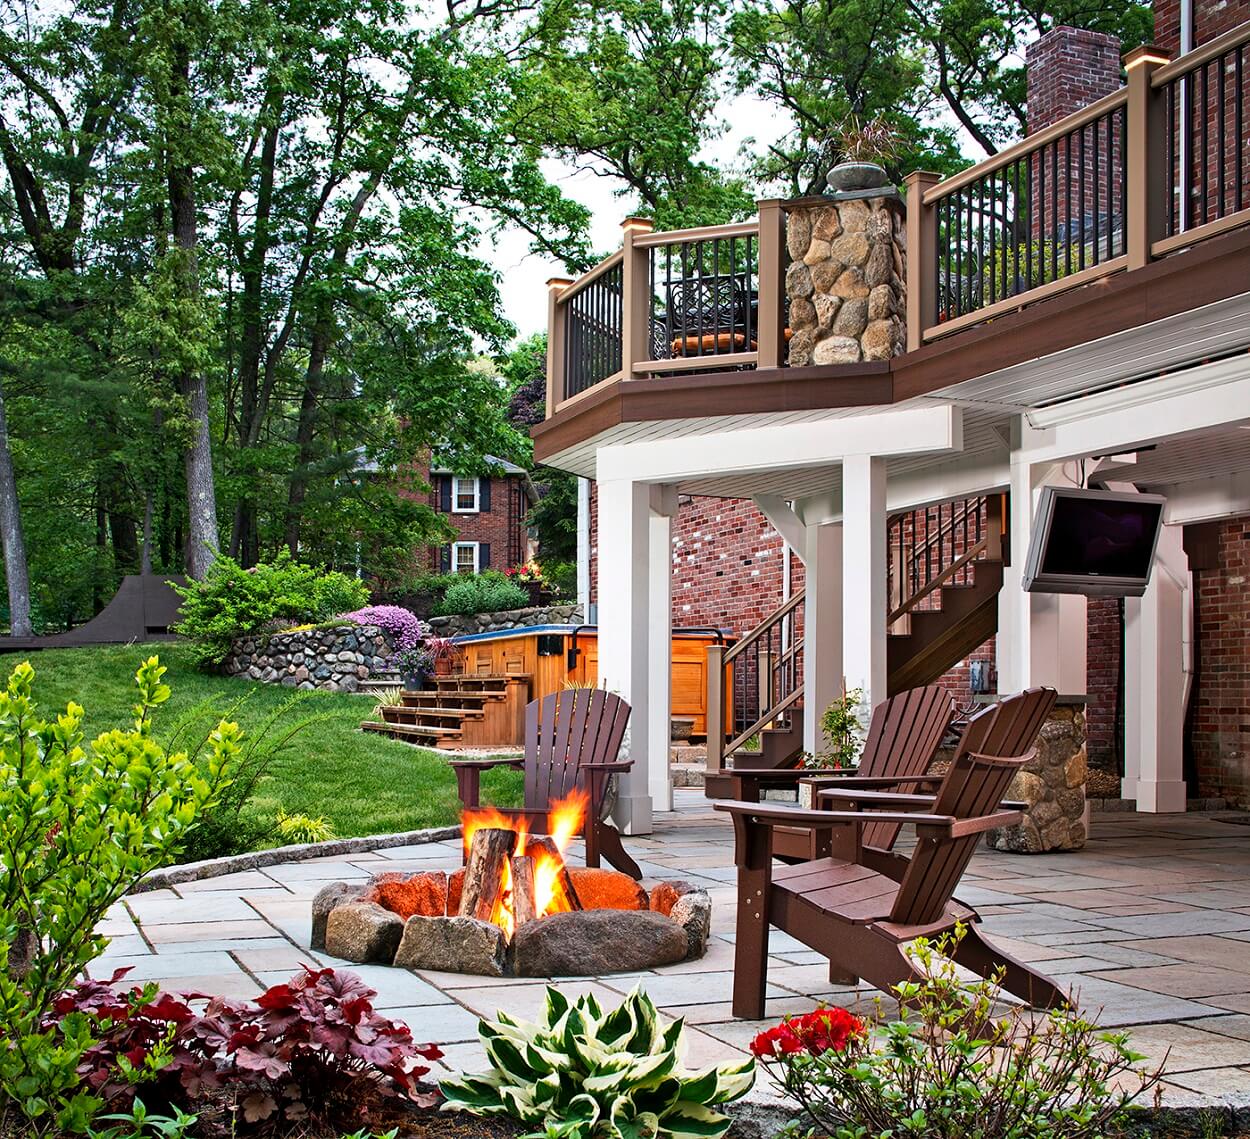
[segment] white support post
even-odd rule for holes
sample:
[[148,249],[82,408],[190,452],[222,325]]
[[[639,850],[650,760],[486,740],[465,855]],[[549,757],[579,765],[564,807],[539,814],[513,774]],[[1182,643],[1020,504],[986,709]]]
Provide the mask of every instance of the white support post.
[[[644,834],[652,832],[650,675],[652,663],[649,647],[651,624],[648,606],[651,580],[651,486],[625,479],[605,479],[598,481],[599,531],[598,586],[598,676],[600,685],[617,693],[631,705],[632,711],[624,752],[634,762],[631,771],[622,776],[614,816],[616,823],[626,834]],[[657,761],[667,768],[667,753]]]
[[804,560],[806,568],[806,591],[803,620],[804,720],[804,749],[813,755],[823,747],[819,724],[824,709],[841,694],[843,679],[843,525],[834,523],[813,523],[805,526]]
[[849,455],[843,461],[843,662],[847,689],[862,689],[864,702],[870,709],[887,697],[887,611],[886,472],[883,458],[866,455]]
[[1124,721],[1126,768],[1122,796],[1134,799],[1139,813],[1185,812],[1187,795],[1183,769],[1183,733],[1188,661],[1185,626],[1190,578],[1179,527],[1163,527],[1150,582],[1144,597],[1125,599],[1125,666]]
[[676,487],[653,485],[650,489],[648,566],[649,585],[648,594],[648,685],[647,752],[649,759],[648,790],[653,811],[668,812],[673,810],[672,779],[670,769],[672,644],[671,601],[672,561],[672,520],[678,508]]
[[1051,686],[1064,695],[1083,695],[1086,687],[1086,600],[1083,596],[1027,593],[1022,588],[1023,571],[1033,526],[1037,498],[1043,485],[1074,485],[1059,466],[1035,466],[1013,455],[1011,467],[1010,500],[1011,565],[1004,569],[1004,583],[999,595],[999,630],[996,647],[999,693],[1007,696],[1031,687]]
[[577,550],[577,599],[585,622],[592,622],[590,606],[591,590],[590,557],[591,541],[590,524],[591,480],[584,478],[578,478]]

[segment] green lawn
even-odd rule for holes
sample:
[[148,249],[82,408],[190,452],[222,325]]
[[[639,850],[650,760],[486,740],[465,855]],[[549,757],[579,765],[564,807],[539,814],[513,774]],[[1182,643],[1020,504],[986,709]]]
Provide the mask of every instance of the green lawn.
[[[313,692],[291,715],[295,718],[326,714],[327,718],[309,726],[290,742],[258,789],[253,809],[268,817],[282,810],[327,818],[340,838],[408,830],[455,823],[460,808],[446,754],[415,747],[359,731],[360,720],[368,718],[373,705],[366,696]],[[131,720],[135,693],[132,679],[140,662],[155,653],[168,668],[165,679],[172,689],[172,699],[158,711],[157,736],[168,735],[179,716],[208,697],[225,706],[244,696],[250,697],[235,717],[244,729],[261,724],[272,710],[292,695],[291,689],[201,673],[195,667],[189,646],[176,643],[40,651],[29,658],[36,671],[35,694],[43,714],[49,718],[71,699],[84,706],[87,738]],[[483,800],[506,805],[520,805],[522,773],[506,769],[485,775]],[[6,676],[21,658],[13,653],[0,663]]]

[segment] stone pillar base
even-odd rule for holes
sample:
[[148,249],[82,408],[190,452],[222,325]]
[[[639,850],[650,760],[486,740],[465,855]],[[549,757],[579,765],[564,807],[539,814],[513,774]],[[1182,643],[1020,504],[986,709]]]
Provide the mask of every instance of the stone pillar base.
[[1016,826],[987,832],[986,841],[990,849],[1014,853],[1038,853],[1079,850],[1084,847],[1087,837],[1085,784],[1087,769],[1084,704],[1061,704],[1054,709],[1039,736],[1036,757],[1019,771],[1008,790],[1006,799],[1026,802],[1023,821]]

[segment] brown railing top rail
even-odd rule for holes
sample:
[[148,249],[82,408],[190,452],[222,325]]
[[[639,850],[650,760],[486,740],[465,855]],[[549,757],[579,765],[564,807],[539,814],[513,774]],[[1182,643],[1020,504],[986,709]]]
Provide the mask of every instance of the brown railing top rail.
[[557,304],[566,304],[605,273],[621,262],[623,255],[623,250],[618,250],[594,266],[559,293],[557,297]]
[[1230,49],[1250,41],[1250,21],[1246,21],[1212,40],[1154,71],[1151,76],[1151,86],[1162,87],[1177,77],[1195,70],[1223,54]]
[[950,194],[975,182],[985,175],[1004,167],[1125,104],[1127,100],[1127,86],[1105,97],[1004,149],[992,157],[933,185],[923,196],[923,204],[930,205],[939,201]]
[[[962,504],[952,515],[950,519],[940,525],[938,531],[928,537],[911,551],[913,557],[921,556],[934,545],[944,540],[959,523],[965,521],[973,510],[979,510],[986,500],[986,496],[978,496],[965,500]],[[918,511],[908,510],[891,516],[890,522],[903,519]]]
[[753,630],[726,652],[723,663],[728,664],[762,637],[772,627],[803,603],[805,591],[800,589],[787,601],[766,618]]
[[646,248],[674,244],[686,244],[703,240],[750,236],[759,233],[759,223],[757,218],[752,220],[716,226],[709,226],[670,231],[661,231],[635,235],[633,243],[635,248]]

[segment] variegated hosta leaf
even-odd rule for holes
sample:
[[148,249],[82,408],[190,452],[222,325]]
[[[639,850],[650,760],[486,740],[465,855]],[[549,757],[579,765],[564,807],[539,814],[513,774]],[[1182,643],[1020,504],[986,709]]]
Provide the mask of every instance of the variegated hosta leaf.
[[502,1087],[499,1092],[501,1099],[508,1107],[508,1114],[524,1122],[535,1122],[546,1117],[546,1108],[535,1104],[532,1086],[525,1086],[513,1084]]
[[546,990],[545,1013],[545,1023],[549,1026],[554,1025],[569,1009],[569,1002],[559,990],[553,986],[547,986]]
[[563,1119],[573,1121],[579,1121],[594,1125],[600,1119],[602,1110],[599,1102],[592,1096],[585,1094],[580,1094],[573,1097],[569,1102],[564,1112]]
[[525,1054],[529,1047],[521,1047],[517,1042],[503,1037],[497,1037],[486,1046],[486,1053],[494,1068],[507,1076],[510,1080],[517,1080],[530,1084],[544,1072],[531,1066]]
[[613,1139],[654,1139],[658,1135],[660,1123],[656,1114],[652,1112],[638,1111],[629,1096],[621,1096],[612,1103],[609,1119],[609,1136]]
[[[687,1082],[683,1088],[682,1098],[694,1102],[708,1104],[728,1103],[740,1098],[750,1090],[754,1083],[756,1075],[755,1059],[747,1059],[735,1064],[728,1064],[713,1068]],[[709,1077],[715,1078],[716,1083],[715,1090],[705,1095],[703,1081]]]
[[672,1107],[660,1118],[660,1134],[678,1139],[718,1139],[729,1129],[730,1119],[702,1105],[682,1100]]
[[475,1114],[507,1114],[507,1109],[500,1095],[498,1080],[488,1077],[467,1076],[444,1080],[439,1084],[445,1100],[441,1110],[454,1111],[465,1111]]

